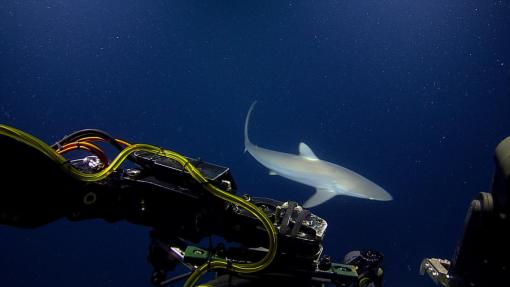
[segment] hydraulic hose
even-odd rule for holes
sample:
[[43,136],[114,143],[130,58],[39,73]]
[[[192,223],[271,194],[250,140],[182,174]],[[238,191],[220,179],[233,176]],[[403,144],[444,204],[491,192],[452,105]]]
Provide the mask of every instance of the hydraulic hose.
[[238,206],[246,210],[261,222],[268,235],[268,252],[260,261],[252,263],[242,263],[230,262],[223,259],[210,261],[200,266],[193,272],[183,286],[189,287],[194,285],[203,274],[212,269],[227,269],[234,272],[243,273],[251,273],[260,271],[270,265],[276,254],[277,248],[277,232],[273,224],[266,214],[253,204],[243,199],[225,191],[210,183],[187,158],[175,152],[146,144],[133,144],[124,148],[110,164],[108,167],[94,174],[89,174],[83,173],[67,163],[66,159],[45,143],[29,134],[14,128],[0,124],[0,134],[10,137],[26,144],[38,150],[61,166],[67,172],[72,176],[82,181],[89,182],[101,181],[106,178],[120,166],[126,159],[131,154],[137,151],[145,151],[161,155],[174,160],[181,164],[186,171],[209,192],[218,197],[230,203]]

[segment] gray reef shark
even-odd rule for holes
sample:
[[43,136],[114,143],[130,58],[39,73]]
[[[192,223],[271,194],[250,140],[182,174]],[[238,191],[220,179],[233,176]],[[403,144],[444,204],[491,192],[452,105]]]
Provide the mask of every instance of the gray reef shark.
[[319,159],[310,148],[303,141],[299,145],[299,155],[290,154],[271,150],[260,147],[252,143],[249,139],[248,132],[248,128],[250,117],[256,103],[255,101],[251,106],[246,117],[244,130],[245,148],[259,163],[268,168],[271,175],[278,175],[291,180],[316,188],[315,194],[307,200],[303,206],[306,208],[313,207],[323,203],[337,195],[343,195],[374,200],[384,201],[388,201],[392,200],[392,196],[381,187],[360,175],[348,169],[332,163]]

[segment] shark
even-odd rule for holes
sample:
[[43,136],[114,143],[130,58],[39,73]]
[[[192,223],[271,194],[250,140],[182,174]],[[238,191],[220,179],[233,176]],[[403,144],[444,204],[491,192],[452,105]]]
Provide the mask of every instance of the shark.
[[277,175],[312,187],[316,189],[315,193],[303,204],[303,208],[309,208],[317,206],[325,202],[338,195],[348,196],[379,201],[389,201],[393,199],[391,195],[381,187],[368,179],[357,173],[339,165],[323,160],[319,159],[309,146],[303,142],[299,143],[299,155],[291,154],[272,150],[257,146],[250,141],[248,133],[248,128],[251,115],[257,102],[258,101],[254,101],[249,108],[245,121],[244,130],[244,140],[245,150],[262,165],[269,169],[269,175]]

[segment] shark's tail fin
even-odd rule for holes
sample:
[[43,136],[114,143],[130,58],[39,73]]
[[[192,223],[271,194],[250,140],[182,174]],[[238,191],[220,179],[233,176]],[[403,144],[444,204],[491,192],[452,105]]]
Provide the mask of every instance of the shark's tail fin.
[[244,151],[245,153],[247,150],[249,145],[253,145],[252,144],[249,139],[248,133],[248,129],[249,121],[250,117],[255,105],[256,105],[257,101],[254,101],[251,105],[249,109],[245,120],[244,133],[244,142],[245,146]]

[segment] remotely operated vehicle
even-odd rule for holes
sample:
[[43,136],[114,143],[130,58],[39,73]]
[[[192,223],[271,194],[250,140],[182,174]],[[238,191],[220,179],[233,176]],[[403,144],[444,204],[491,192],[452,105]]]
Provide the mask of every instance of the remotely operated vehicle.
[[[155,269],[150,278],[154,286],[164,286],[182,280],[185,287],[195,285],[203,274],[211,270],[216,272],[216,278],[204,284],[211,286],[311,286],[377,287],[383,285],[383,254],[374,250],[350,251],[341,262],[335,262],[323,252],[322,240],[328,226],[326,221],[293,201],[282,202],[269,198],[236,195],[237,187],[229,168],[183,156],[173,151],[145,144],[131,144],[99,130],[90,129],[74,132],[51,146],[24,132],[9,126],[0,125],[0,147],[7,152],[3,154],[0,177],[4,185],[0,202],[0,224],[22,228],[35,228],[65,217],[72,221],[101,218],[111,223],[122,220],[152,228],[148,259]],[[433,258],[424,259],[421,266],[421,274],[428,274],[435,283],[447,286],[507,286],[509,281],[508,246],[509,212],[510,136],[498,146],[496,153],[496,170],[491,193],[483,193],[471,203],[465,225],[465,230],[452,261]],[[240,245],[197,246],[203,239],[214,234]],[[189,268],[189,272],[170,278],[166,277],[180,263]],[[101,147],[105,143],[118,150],[118,154],[112,161]],[[66,158],[72,150],[84,150],[92,155],[76,158]]]

